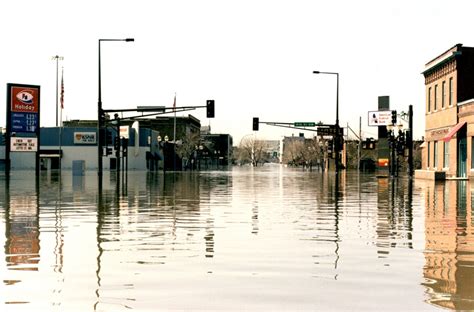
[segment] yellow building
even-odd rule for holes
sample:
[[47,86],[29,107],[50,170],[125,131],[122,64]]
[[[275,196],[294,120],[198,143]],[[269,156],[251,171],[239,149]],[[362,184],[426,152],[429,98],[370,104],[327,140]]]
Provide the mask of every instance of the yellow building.
[[473,140],[474,132],[474,48],[461,46],[463,44],[458,44],[448,50],[427,63],[423,72],[425,80],[426,99],[425,106],[426,110],[425,115],[426,119],[425,130],[425,142],[422,154],[422,170],[416,172],[416,177],[427,178],[440,178],[465,177],[474,176]]

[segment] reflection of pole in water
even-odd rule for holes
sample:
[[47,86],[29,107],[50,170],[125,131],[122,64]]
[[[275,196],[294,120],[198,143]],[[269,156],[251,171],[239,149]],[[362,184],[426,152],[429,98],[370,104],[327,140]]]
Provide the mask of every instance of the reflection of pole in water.
[[[97,311],[97,307],[100,302],[101,274],[100,276],[101,270],[101,260],[103,252],[103,249],[101,245],[102,241],[101,236],[103,221],[103,217],[102,204],[99,200],[99,204],[97,214],[97,222],[96,234],[97,247],[98,253],[96,259],[96,275],[97,287],[95,291],[96,298],[96,302],[94,304],[94,311]],[[98,193],[101,193],[100,189]]]
[[63,263],[63,258],[64,236],[64,230],[62,222],[62,210],[61,208],[62,198],[61,179],[59,179],[58,190],[58,199],[55,206],[55,246],[54,250],[55,258],[55,267],[54,271],[57,272],[62,273]]
[[251,222],[252,224],[252,232],[250,233],[257,235],[259,231],[259,211],[258,202],[256,201],[254,201],[252,209],[252,218]]
[[[335,177],[335,201],[334,205],[335,209],[334,211],[335,221],[334,227],[335,237],[334,244],[335,242],[336,247],[334,252],[336,257],[335,260],[334,265],[336,270],[337,268],[339,257],[339,216],[339,184],[341,176],[340,174],[336,174]],[[334,278],[337,279],[338,274],[336,274]]]
[[21,270],[34,271],[38,270],[37,264],[40,262],[39,220],[39,201],[38,190],[39,184],[37,179],[35,179],[35,190],[33,194],[25,192],[27,185],[22,185],[22,190],[17,194],[13,194],[7,182],[5,192],[5,218],[6,236],[5,251],[7,267],[15,267],[11,269],[21,268]]

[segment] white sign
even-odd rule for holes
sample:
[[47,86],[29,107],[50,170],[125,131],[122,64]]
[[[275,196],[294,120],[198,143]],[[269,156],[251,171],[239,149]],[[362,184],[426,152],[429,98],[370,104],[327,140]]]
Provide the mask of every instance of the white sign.
[[392,124],[391,115],[392,117],[392,113],[391,109],[386,111],[369,111],[368,114],[368,126],[385,126],[390,125]]
[[120,137],[123,138],[128,139],[129,137],[129,126],[120,126]]
[[74,144],[96,144],[96,132],[74,132]]
[[12,137],[11,140],[11,151],[14,152],[36,152],[37,150],[37,138],[24,138]]

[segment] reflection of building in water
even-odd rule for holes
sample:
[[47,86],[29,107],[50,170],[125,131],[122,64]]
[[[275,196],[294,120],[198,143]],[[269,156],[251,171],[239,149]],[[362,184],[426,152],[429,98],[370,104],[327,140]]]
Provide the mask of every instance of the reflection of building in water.
[[472,216],[474,192],[465,181],[451,181],[427,187],[425,221],[426,248],[425,257],[426,263],[423,271],[424,277],[428,280],[425,284],[429,290],[430,297],[428,301],[433,304],[451,309],[474,310],[474,220]]
[[39,233],[38,208],[37,196],[27,196],[23,195],[12,195],[6,203],[6,240],[5,249],[7,265],[12,269],[21,270],[37,270],[37,264],[39,261],[39,252],[40,248]]

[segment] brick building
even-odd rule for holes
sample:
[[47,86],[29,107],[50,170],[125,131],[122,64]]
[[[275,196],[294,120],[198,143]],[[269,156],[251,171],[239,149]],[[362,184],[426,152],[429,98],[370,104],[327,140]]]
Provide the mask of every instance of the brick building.
[[416,173],[418,177],[434,179],[439,179],[457,177],[470,177],[471,173],[474,177],[474,146],[473,142],[474,132],[474,48],[461,46],[463,44],[457,44],[426,64],[423,74],[425,79],[426,100],[425,105],[426,110],[425,141],[422,156],[422,170]]

